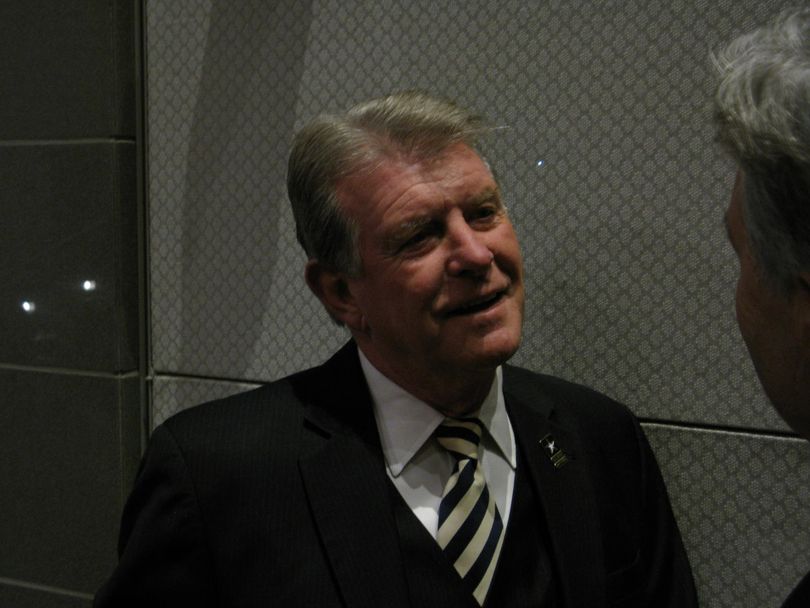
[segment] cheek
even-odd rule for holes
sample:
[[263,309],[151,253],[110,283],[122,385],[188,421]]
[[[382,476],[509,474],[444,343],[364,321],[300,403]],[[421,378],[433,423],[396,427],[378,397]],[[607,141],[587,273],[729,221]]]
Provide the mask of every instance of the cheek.
[[438,249],[418,261],[418,262],[408,269],[407,273],[403,273],[404,291],[410,296],[417,300],[428,301],[438,296],[443,289],[446,279],[446,272],[447,256],[442,250]]
[[750,350],[752,346],[752,342],[754,338],[755,330],[754,324],[755,320],[754,307],[751,298],[750,292],[743,278],[739,278],[737,285],[735,303],[735,309],[737,322],[742,336]]
[[743,288],[741,283],[741,279],[738,279],[736,284],[735,295],[735,314],[737,322],[741,329],[744,325],[743,302],[743,294],[742,296]]
[[756,317],[757,310],[759,306],[756,296],[756,291],[757,284],[753,269],[747,264],[748,260],[745,259],[741,260],[739,273],[736,286],[735,299],[736,317],[744,338],[751,332],[751,326]]
[[437,298],[441,292],[442,282],[440,273],[427,271],[423,266],[418,271],[400,272],[396,279],[382,282],[379,288],[377,303],[382,305],[381,314],[397,318],[402,322],[413,322],[418,317],[431,310]]
[[489,248],[502,263],[518,274],[522,274],[522,256],[518,240],[511,224],[507,224],[501,229],[492,234],[492,239],[489,244]]

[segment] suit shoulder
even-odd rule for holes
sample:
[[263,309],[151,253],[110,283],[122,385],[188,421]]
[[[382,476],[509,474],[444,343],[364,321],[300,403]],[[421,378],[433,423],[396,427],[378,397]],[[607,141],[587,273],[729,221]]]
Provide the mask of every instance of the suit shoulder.
[[645,470],[653,460],[643,430],[633,413],[623,404],[589,387],[555,377],[511,367],[504,375],[504,393],[511,395],[526,407],[538,410],[560,428],[576,434],[583,456],[589,464],[589,468],[595,479],[611,479],[615,490],[635,494],[646,475]]
[[308,373],[301,372],[240,393],[203,403],[174,414],[161,425],[180,443],[192,438],[197,441],[209,436],[213,439],[244,435],[248,430],[261,428],[265,434],[288,432],[293,424],[299,422],[303,414],[293,386],[296,377]]
[[507,365],[504,369],[504,390],[517,395],[522,401],[554,410],[556,416],[567,418],[572,417],[591,426],[604,424],[629,423],[633,425],[637,424],[635,417],[627,406],[602,393],[584,385],[565,380],[561,378],[531,371],[523,368]]
[[810,605],[810,571],[804,577],[797,586],[790,594],[781,608],[798,608]]

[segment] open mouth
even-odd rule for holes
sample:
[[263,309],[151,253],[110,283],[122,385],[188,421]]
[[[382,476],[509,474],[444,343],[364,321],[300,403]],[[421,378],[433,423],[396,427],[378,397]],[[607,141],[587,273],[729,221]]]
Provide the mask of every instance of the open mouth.
[[485,310],[497,304],[506,295],[506,290],[502,290],[489,295],[483,298],[463,305],[453,310],[449,314],[449,316],[458,316],[477,313]]

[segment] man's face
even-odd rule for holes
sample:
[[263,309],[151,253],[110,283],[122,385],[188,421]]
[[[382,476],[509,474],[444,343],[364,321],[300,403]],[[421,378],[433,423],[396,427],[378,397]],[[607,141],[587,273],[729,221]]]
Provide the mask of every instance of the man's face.
[[765,392],[783,419],[797,432],[810,439],[810,344],[807,327],[808,294],[799,288],[789,295],[780,294],[762,278],[758,264],[751,250],[743,215],[743,173],[739,170],[726,216],[728,236],[738,256],[740,269],[736,292],[736,310],[739,327]]
[[514,353],[520,342],[524,297],[521,255],[515,233],[491,172],[477,154],[465,144],[455,144],[438,157],[425,162],[406,158],[386,160],[372,171],[348,177],[338,184],[338,197],[345,212],[357,222],[362,275],[346,280],[359,316],[355,321],[345,320],[368,359],[393,380],[418,395],[409,384],[434,377],[450,379],[461,374],[490,372]]

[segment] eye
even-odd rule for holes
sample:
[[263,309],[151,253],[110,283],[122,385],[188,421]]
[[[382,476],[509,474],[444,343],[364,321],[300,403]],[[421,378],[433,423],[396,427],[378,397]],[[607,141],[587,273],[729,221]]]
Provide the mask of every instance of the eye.
[[396,248],[396,253],[403,253],[407,254],[418,253],[429,247],[434,240],[439,237],[441,231],[441,227],[438,223],[430,222],[421,226],[402,238],[399,244]]
[[402,244],[402,248],[405,249],[417,246],[427,240],[430,236],[429,232],[426,230],[413,235],[409,238]]
[[481,205],[475,208],[467,214],[467,221],[472,225],[488,226],[496,221],[501,215],[503,211],[503,207],[496,202],[490,202]]

